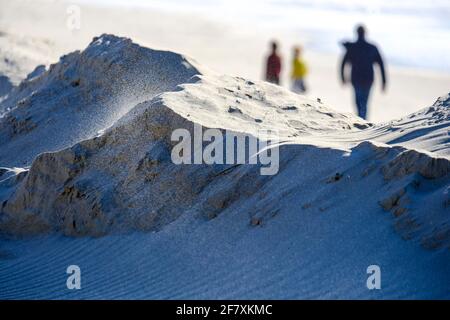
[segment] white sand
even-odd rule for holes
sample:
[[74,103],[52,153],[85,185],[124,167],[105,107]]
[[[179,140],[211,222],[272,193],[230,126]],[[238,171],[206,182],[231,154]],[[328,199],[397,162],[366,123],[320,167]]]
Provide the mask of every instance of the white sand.
[[[0,169],[0,234],[41,237],[16,241],[0,240],[0,298],[319,298],[448,298],[448,250],[450,238],[447,210],[448,198],[449,147],[444,131],[448,126],[448,94],[433,106],[390,125],[371,126],[360,118],[335,112],[324,105],[270,84],[214,74],[199,68],[204,73],[173,92],[167,92],[153,98],[155,85],[166,91],[179,81],[184,82],[195,69],[180,56],[137,47],[129,41],[105,35],[80,54],[72,55],[35,80],[26,82],[7,100],[24,95],[24,103],[10,111],[0,122],[0,128],[12,134],[1,150],[0,159],[7,163],[12,153],[19,161],[36,156],[30,170]],[[280,147],[280,170],[275,176],[262,176],[256,165],[175,165],[170,158],[170,136],[174,129],[184,128],[192,134],[194,123],[256,135],[258,129],[269,128],[278,130],[283,143]],[[98,117],[97,100],[81,100],[82,96],[102,98],[113,91],[119,97],[128,95],[134,87],[137,100],[150,99],[133,108],[132,100],[125,104],[132,110],[96,137],[72,145],[73,130],[66,122],[72,120],[82,132],[92,124],[84,118]],[[83,290],[74,292],[65,289],[64,269],[74,262],[83,269]],[[365,288],[366,267],[374,263],[383,269],[383,290],[374,292]],[[65,150],[37,155],[43,149],[27,147],[39,141],[49,150],[67,146]],[[369,139],[404,144],[413,149],[365,141]],[[135,79],[130,88],[121,88],[119,79]],[[10,119],[19,119],[26,129],[33,122],[37,127],[24,130]],[[59,237],[54,234],[82,237],[73,239]],[[73,79],[80,79],[80,84],[73,88]],[[113,112],[118,106],[107,102]],[[78,120],[79,112],[87,115]],[[139,87],[140,81],[150,87]],[[88,236],[103,236],[97,240]]]
[[[128,40],[106,35],[82,52],[67,56],[49,70],[15,89],[2,103],[13,109],[0,118],[0,137],[4,137],[0,157],[0,299],[63,298],[208,298],[448,298],[450,229],[449,218],[449,95],[439,91],[423,104],[428,107],[397,121],[373,126],[362,119],[330,109],[329,104],[346,111],[344,93],[337,89],[334,61],[318,55],[310,56],[316,68],[318,95],[335,94],[336,102],[321,103],[273,85],[215,73],[180,55],[140,48]],[[83,28],[72,36],[63,26],[65,5],[14,4],[2,3],[2,27],[7,33],[0,41],[11,44],[12,61],[2,70],[13,79],[25,76],[33,61],[56,61],[58,55],[71,49],[83,49],[91,37],[103,31],[133,34],[149,46],[171,47],[191,55],[222,72],[238,73],[258,79],[261,48],[267,39],[189,17],[136,11],[134,17],[121,19],[125,11],[84,9]],[[181,127],[192,133],[194,123],[256,135],[262,127],[280,131],[280,172],[273,176],[262,176],[257,165],[175,165],[170,157],[170,134]],[[401,101],[408,107],[389,111],[385,117],[421,108],[418,89],[413,90],[418,72],[396,70],[393,77],[404,91],[384,97],[388,102]],[[66,267],[72,263],[82,267],[82,291],[66,290]],[[368,291],[366,284],[368,265],[378,264],[382,271],[382,290]],[[424,73],[430,94],[447,84],[448,77]],[[8,241],[3,234],[36,237]],[[1,168],[32,163],[31,168]],[[166,92],[181,83],[176,92]],[[199,70],[203,75],[190,77]],[[236,41],[242,44],[236,53]],[[35,52],[35,43],[42,49]]]
[[[23,37],[21,53],[26,53],[33,62],[38,60],[45,64],[58,59],[60,55],[86,46],[93,37],[105,32],[128,37],[147,47],[167,49],[193,57],[207,66],[222,73],[243,76],[250,79],[261,79],[263,71],[264,58],[267,53],[268,41],[273,38],[280,39],[285,65],[289,65],[292,44],[303,41],[285,31],[269,30],[243,25],[236,26],[211,20],[206,17],[191,14],[162,12],[148,9],[108,8],[95,8],[81,3],[81,29],[72,31],[66,27],[68,2],[40,1],[12,1],[1,0],[0,31],[11,33],[13,40]],[[411,113],[434,102],[436,98],[449,92],[450,88],[450,74],[432,71],[394,67],[387,61],[389,84],[387,94],[381,94],[379,88],[375,87],[372,96],[369,120],[377,122],[391,120]],[[311,96],[318,96],[338,110],[345,112],[354,112],[352,93],[351,88],[343,88],[338,80],[338,71],[339,57],[307,51],[306,56],[311,71],[308,81]],[[288,70],[284,69],[284,83],[288,87]],[[37,42],[39,47],[48,46],[48,49],[33,50]],[[352,36],[343,34],[343,37]]]

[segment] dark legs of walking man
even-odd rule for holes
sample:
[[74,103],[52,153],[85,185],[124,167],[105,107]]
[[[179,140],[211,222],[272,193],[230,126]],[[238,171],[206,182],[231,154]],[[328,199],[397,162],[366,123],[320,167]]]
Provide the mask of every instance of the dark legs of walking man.
[[358,112],[358,116],[365,119],[367,118],[367,107],[371,89],[374,79],[373,65],[378,64],[380,69],[382,80],[382,90],[384,91],[386,87],[386,78],[383,60],[376,46],[366,41],[365,35],[366,33],[364,26],[358,26],[356,30],[358,37],[356,42],[347,42],[343,43],[346,51],[341,64],[341,79],[344,85],[348,82],[345,72],[346,65],[351,65],[351,82],[353,86],[355,94],[355,100]]
[[355,99],[356,107],[357,105],[358,116],[364,119],[367,119],[367,106],[369,98],[371,87],[372,86],[362,86],[355,84],[353,84]]

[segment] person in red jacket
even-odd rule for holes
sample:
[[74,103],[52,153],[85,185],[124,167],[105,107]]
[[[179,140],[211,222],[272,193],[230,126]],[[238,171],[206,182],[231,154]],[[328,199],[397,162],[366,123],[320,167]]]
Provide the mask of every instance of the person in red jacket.
[[266,74],[266,81],[279,85],[280,83],[281,61],[281,59],[277,52],[278,46],[278,45],[274,40],[271,44],[272,53],[271,51],[271,53],[267,59]]

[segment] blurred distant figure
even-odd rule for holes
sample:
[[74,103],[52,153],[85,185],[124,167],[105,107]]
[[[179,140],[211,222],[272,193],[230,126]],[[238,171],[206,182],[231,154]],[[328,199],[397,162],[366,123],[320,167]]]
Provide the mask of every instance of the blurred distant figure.
[[280,85],[281,60],[280,55],[279,57],[277,50],[279,45],[275,42],[271,42],[271,53],[267,59],[266,74],[266,81],[276,84]]
[[306,91],[305,81],[304,79],[308,71],[306,64],[301,56],[302,51],[300,47],[294,47],[292,65],[292,71],[291,75],[292,81],[292,91],[296,93],[305,93]]
[[345,66],[350,63],[351,67],[351,82],[354,88],[356,105],[358,110],[358,115],[362,118],[366,119],[367,113],[367,105],[372,84],[373,84],[374,78],[373,64],[378,64],[380,68],[382,80],[382,90],[385,91],[386,85],[386,78],[384,64],[381,56],[376,46],[367,42],[365,37],[366,33],[365,27],[361,25],[356,27],[357,38],[357,42],[348,42],[342,43],[347,50],[343,58],[340,71],[342,83],[344,84],[349,83],[345,75]]

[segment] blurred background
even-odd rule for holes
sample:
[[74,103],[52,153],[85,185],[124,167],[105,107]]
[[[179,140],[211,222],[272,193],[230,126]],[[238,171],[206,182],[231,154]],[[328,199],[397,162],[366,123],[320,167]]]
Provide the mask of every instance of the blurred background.
[[39,63],[55,63],[61,54],[86,47],[93,37],[103,33],[110,33],[130,37],[138,43],[152,48],[176,51],[192,57],[199,63],[218,72],[241,76],[256,80],[264,78],[265,59],[269,53],[269,42],[275,39],[279,43],[282,62],[281,85],[289,89],[292,48],[297,45],[303,46],[304,59],[310,71],[305,80],[309,89],[306,95],[320,98],[338,111],[355,113],[352,88],[342,86],[339,80],[338,69],[343,50],[340,41],[354,40],[354,26],[362,22],[367,28],[369,41],[377,44],[385,60],[388,76],[388,89],[384,95],[379,91],[380,77],[376,68],[376,84],[372,92],[369,110],[369,120],[377,122],[386,121],[403,116],[432,104],[438,96],[448,93],[450,88],[450,0],[364,0],[130,0],[50,1],[0,0],[0,72],[9,76],[16,82]]

